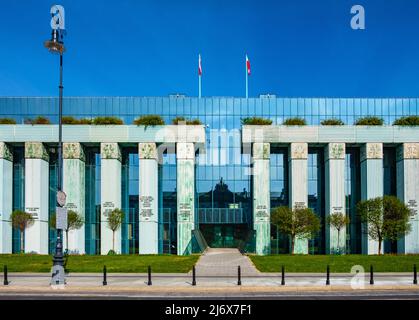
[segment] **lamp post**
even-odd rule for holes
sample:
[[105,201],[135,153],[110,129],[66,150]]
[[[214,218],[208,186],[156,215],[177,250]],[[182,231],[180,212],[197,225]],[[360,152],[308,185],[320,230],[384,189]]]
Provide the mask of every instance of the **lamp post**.
[[65,276],[63,250],[63,243],[62,238],[63,232],[63,228],[59,223],[59,214],[66,213],[61,210],[65,204],[65,194],[62,190],[62,173],[63,169],[62,140],[62,117],[63,95],[63,54],[65,50],[63,39],[64,31],[64,7],[57,5],[51,7],[51,20],[52,36],[50,40],[44,42],[44,46],[53,54],[59,54],[60,58],[59,98],[59,130],[58,153],[58,168],[57,191],[57,206],[56,223],[57,233],[55,253],[53,259],[52,280],[50,285],[65,285]]

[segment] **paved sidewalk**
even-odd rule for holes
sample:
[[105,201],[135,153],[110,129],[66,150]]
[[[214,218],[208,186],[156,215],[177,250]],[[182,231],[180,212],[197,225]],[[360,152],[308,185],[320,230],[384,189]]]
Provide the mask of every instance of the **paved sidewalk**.
[[208,248],[198,261],[196,265],[196,272],[197,276],[237,276],[238,265],[240,267],[242,276],[256,276],[260,274],[248,257],[241,254],[238,249],[232,248]]

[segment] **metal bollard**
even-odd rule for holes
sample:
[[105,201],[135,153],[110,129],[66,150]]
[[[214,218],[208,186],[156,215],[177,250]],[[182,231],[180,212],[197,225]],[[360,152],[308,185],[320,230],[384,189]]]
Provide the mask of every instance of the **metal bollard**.
[[284,265],[282,265],[281,272],[281,285],[285,285],[285,269]]
[[103,268],[103,286],[106,286],[107,284],[107,270],[105,265]]
[[147,285],[151,286],[152,285],[151,276],[151,266],[148,266],[148,280]]
[[371,264],[370,266],[370,285],[373,285],[374,283],[373,267]]
[[8,277],[8,272],[7,265],[4,265],[4,285],[8,285],[9,284]]
[[327,267],[327,272],[326,281],[326,285],[330,285],[330,268],[328,264]]
[[237,285],[239,285],[240,287],[241,283],[241,268],[242,267],[238,266],[238,280]]
[[413,273],[414,273],[413,278],[413,284],[417,285],[417,269],[416,264],[414,264]]
[[193,266],[192,273],[192,286],[196,286],[196,273],[195,266]]

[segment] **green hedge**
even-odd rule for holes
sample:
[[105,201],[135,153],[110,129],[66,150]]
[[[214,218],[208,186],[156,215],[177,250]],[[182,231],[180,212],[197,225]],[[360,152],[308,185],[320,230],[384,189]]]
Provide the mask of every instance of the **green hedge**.
[[243,125],[271,125],[273,121],[270,119],[263,118],[259,117],[249,117],[247,118],[241,119],[242,126]]
[[340,126],[344,125],[344,122],[341,120],[336,118],[332,118],[330,119],[326,119],[322,121],[321,120],[321,125],[328,126]]
[[133,123],[138,126],[142,125],[147,127],[148,126],[153,126],[164,125],[165,123],[163,119],[160,115],[146,115],[142,116],[138,117],[140,118],[135,119]]
[[419,126],[419,116],[415,115],[411,115],[413,116],[407,116],[396,119],[393,123],[393,125],[404,126]]
[[384,124],[384,120],[381,118],[373,116],[368,116],[366,117],[358,118],[354,124],[357,125],[376,126],[380,126]]
[[103,117],[97,117],[93,119],[92,124],[95,125],[123,125],[123,122],[120,118],[112,116],[105,116]]
[[290,118],[286,119],[283,123],[283,125],[292,126],[303,126],[307,124],[305,119],[296,117],[292,118]]
[[7,124],[16,124],[16,121],[14,119],[10,118],[0,118],[0,124],[6,125]]
[[177,116],[172,120],[172,124],[175,125],[177,125],[181,123],[188,125],[202,125],[202,122],[198,119],[186,119],[185,117],[181,116]]

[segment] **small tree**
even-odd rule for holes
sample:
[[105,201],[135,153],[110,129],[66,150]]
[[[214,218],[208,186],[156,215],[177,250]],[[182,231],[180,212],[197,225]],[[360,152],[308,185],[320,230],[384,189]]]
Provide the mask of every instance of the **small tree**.
[[350,219],[345,214],[338,212],[329,215],[326,220],[329,225],[330,225],[338,231],[338,247],[337,249],[340,254],[340,232],[344,227],[350,223]]
[[[68,235],[69,231],[73,230],[77,230],[81,228],[84,224],[84,220],[83,217],[76,212],[71,210],[70,209],[67,213],[67,229],[64,230],[66,234],[66,250],[68,251],[69,246],[68,245]],[[56,213],[55,213],[51,216],[50,223],[51,227],[55,229],[56,229]]]
[[311,209],[307,208],[296,208],[293,210],[286,206],[282,206],[273,209],[271,213],[271,220],[272,224],[276,225],[281,233],[285,234],[290,236],[291,242],[291,253],[294,254],[295,240],[297,238],[310,238],[316,233],[320,230],[320,220]]
[[384,196],[362,201],[358,203],[357,210],[362,222],[366,224],[367,226],[366,232],[371,239],[378,241],[378,254],[381,255],[382,243],[384,239],[395,241],[411,231],[411,227],[409,223],[410,210],[404,203],[394,196]]
[[105,212],[105,216],[107,217],[107,222],[109,229],[111,229],[113,233],[112,246],[112,251],[115,252],[114,246],[115,242],[115,231],[116,231],[121,227],[123,220],[124,216],[124,212],[120,209],[117,208],[113,210]]
[[34,220],[32,215],[28,213],[21,210],[16,210],[12,212],[11,217],[11,222],[12,226],[20,231],[20,251],[24,253],[24,235],[25,229],[33,225],[34,224]]

